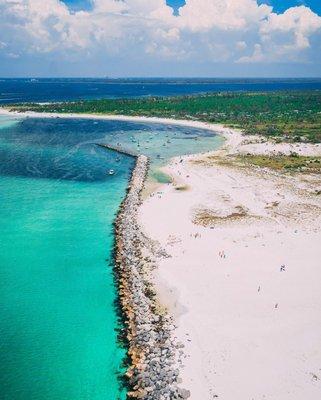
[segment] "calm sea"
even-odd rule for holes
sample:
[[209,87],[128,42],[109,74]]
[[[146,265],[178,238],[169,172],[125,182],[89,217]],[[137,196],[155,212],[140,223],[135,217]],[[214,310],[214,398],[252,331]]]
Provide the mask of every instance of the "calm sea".
[[[1,400],[111,400],[124,399],[126,393],[119,380],[123,372],[122,364],[125,351],[117,341],[116,330],[119,326],[115,307],[116,293],[112,270],[113,221],[122,200],[134,162],[132,158],[97,147],[96,143],[123,143],[127,148],[138,149],[152,157],[156,176],[157,166],[173,155],[214,149],[222,143],[222,139],[206,131],[173,126],[75,119],[19,119],[0,117],[0,227],[1,231],[0,254],[0,386]],[[114,175],[107,174],[110,169],[115,171]]]
[[321,79],[166,79],[119,79],[115,80],[105,79],[24,79],[0,79],[0,104],[5,104],[19,102],[46,102],[88,99],[153,96],[165,96],[184,95],[201,93],[229,91],[264,91],[287,90],[311,90],[316,89],[321,90]]

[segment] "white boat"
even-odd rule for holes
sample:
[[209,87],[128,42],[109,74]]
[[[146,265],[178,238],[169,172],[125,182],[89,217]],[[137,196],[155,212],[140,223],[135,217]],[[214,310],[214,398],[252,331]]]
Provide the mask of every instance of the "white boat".
[[116,172],[112,169],[111,168],[108,172],[109,175],[114,175],[115,173]]

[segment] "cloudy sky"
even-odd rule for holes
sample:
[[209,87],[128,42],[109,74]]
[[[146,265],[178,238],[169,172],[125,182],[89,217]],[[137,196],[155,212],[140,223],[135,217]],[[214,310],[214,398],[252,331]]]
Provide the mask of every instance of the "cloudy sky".
[[321,0],[177,0],[0,0],[0,76],[109,76],[113,77],[128,76],[204,76],[219,77],[238,76],[321,76]]

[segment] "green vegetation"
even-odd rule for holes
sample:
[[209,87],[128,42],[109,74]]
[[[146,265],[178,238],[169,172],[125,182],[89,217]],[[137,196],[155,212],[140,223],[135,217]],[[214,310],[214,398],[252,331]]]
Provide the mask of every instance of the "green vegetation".
[[300,156],[295,153],[288,156],[284,155],[267,156],[259,155],[251,155],[239,156],[238,159],[241,163],[243,163],[260,167],[265,167],[276,170],[281,171],[295,171],[315,173],[321,173],[321,157],[314,157]]
[[277,140],[315,142],[321,142],[321,91],[302,91],[258,93],[221,93],[204,95],[164,98],[151,98],[83,101],[41,105],[37,104],[13,105],[10,109],[21,110],[31,110],[41,112],[111,114],[121,114],[133,116],[150,116],[198,120],[216,123],[222,123],[231,127],[242,128],[247,134],[259,134],[274,138]]
[[241,155],[227,155],[223,157],[216,155],[211,155],[201,159],[193,160],[194,165],[195,164],[203,165],[208,167],[218,165],[230,167],[231,166],[239,168],[245,168],[248,166],[256,166],[262,168],[267,168],[278,171],[287,172],[303,172],[321,174],[321,157],[301,156],[294,152],[289,155],[280,154],[278,155],[255,155],[251,154]]

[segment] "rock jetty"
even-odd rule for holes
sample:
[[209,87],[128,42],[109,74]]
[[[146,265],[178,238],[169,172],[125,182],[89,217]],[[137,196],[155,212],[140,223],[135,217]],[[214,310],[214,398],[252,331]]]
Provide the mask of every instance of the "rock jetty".
[[141,194],[149,167],[149,161],[146,156],[140,155],[136,159],[136,164],[129,185],[127,195],[122,204],[115,223],[116,246],[115,251],[115,264],[120,300],[127,339],[129,344],[128,353],[130,364],[126,374],[129,386],[128,398],[132,399],[157,400],[186,399],[190,396],[189,391],[179,387],[179,366],[181,361],[178,354],[182,352],[179,345],[175,343],[174,332],[175,327],[171,319],[158,304],[151,278],[151,272],[154,267],[152,258],[148,256],[146,239],[141,231],[137,219],[137,214],[141,201]]

